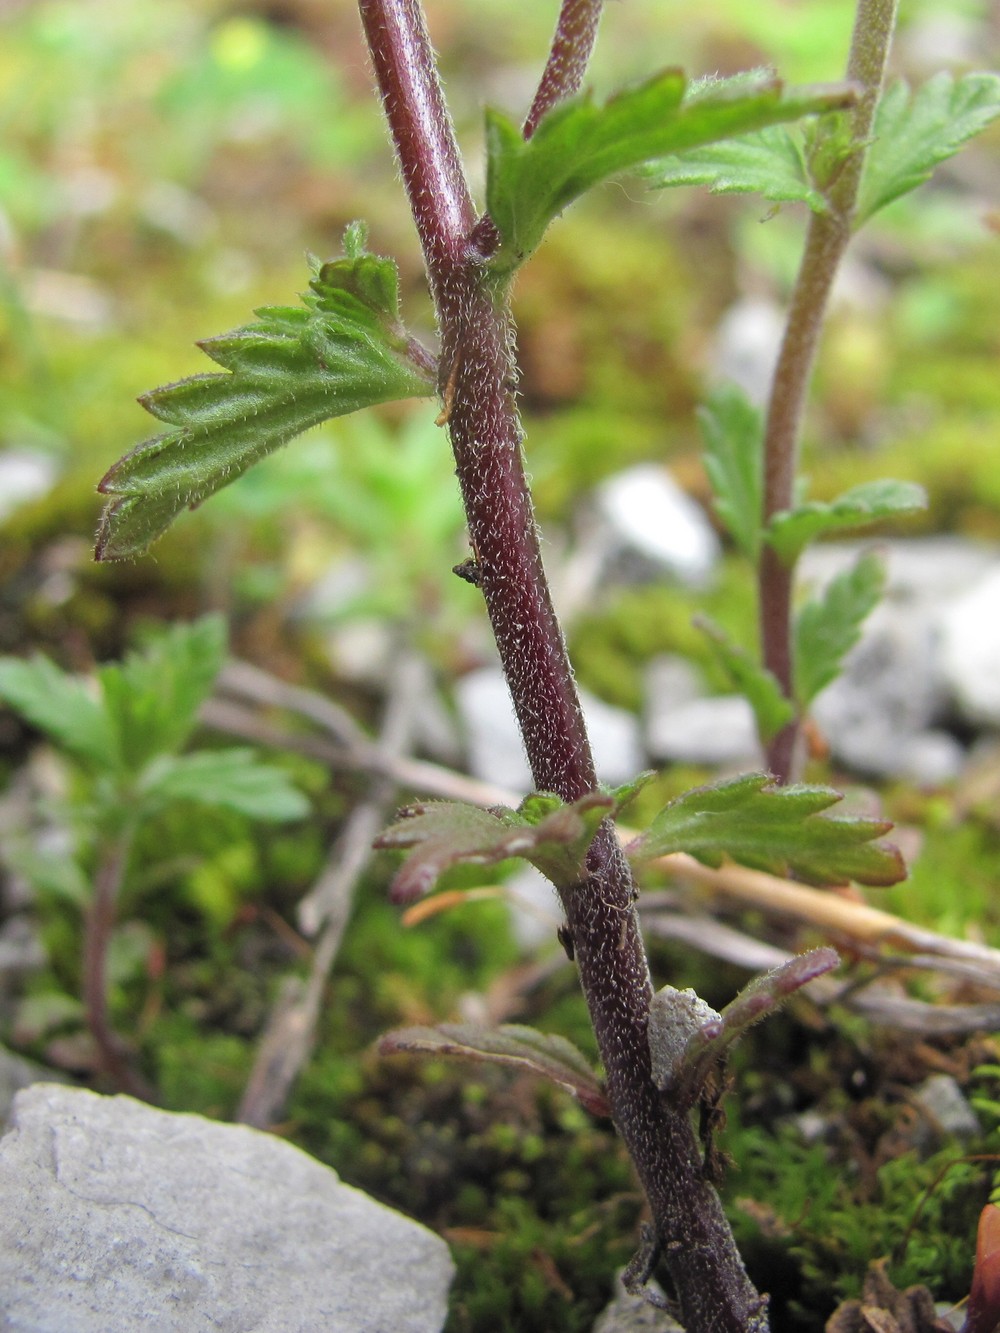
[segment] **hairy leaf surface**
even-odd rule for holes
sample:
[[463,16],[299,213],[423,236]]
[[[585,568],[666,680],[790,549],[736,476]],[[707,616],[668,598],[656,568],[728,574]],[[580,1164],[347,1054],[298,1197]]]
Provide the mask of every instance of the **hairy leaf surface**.
[[714,508],[741,551],[752,561],[756,561],[760,543],[763,482],[763,433],[761,415],[737,385],[728,384],[715,389],[698,415],[704,442],[704,465],[712,487]]
[[644,861],[682,850],[711,866],[718,866],[725,856],[754,868],[778,875],[794,875],[812,884],[837,884],[852,880],[867,884],[889,885],[905,877],[905,868],[897,848],[875,841],[892,827],[888,821],[850,817],[831,817],[822,813],[841,800],[841,794],[829,788],[804,785],[777,787],[768,774],[758,773],[691,790],[670,802],[653,820],[651,827],[628,847],[629,856]]
[[829,210],[824,194],[813,185],[808,167],[802,133],[775,126],[754,133],[677,154],[653,163],[641,172],[653,189],[685,185],[707,185],[712,193],[758,193],[774,203],[803,202],[817,213]]
[[897,82],[885,91],[877,108],[871,145],[866,156],[854,226],[860,225],[880,209],[928,180],[936,166],[958,152],[962,145],[1000,116],[1000,74],[972,73],[957,79],[947,72],[938,73],[912,93],[904,82]]
[[491,1027],[475,1024],[442,1024],[435,1027],[416,1027],[390,1032],[379,1041],[380,1054],[421,1053],[487,1061],[530,1070],[562,1086],[574,1095],[589,1112],[600,1116],[609,1116],[611,1112],[601,1084],[586,1058],[571,1042],[556,1034],[545,1034],[527,1026],[508,1024]]
[[461,863],[492,865],[512,857],[525,858],[557,885],[569,886],[585,876],[585,854],[601,821],[615,810],[615,798],[595,791],[568,805],[552,794],[534,793],[526,798],[517,812],[504,806],[485,809],[463,802],[437,801],[414,804],[399,810],[397,820],[374,841],[378,849],[407,849],[410,853],[393,880],[391,895],[395,902],[408,902],[429,891],[446,868]]
[[746,698],[753,709],[759,735],[766,744],[794,717],[794,703],[785,697],[777,677],[769,670],[754,660],[746,650],[732,640],[723,628],[706,616],[697,616],[694,622],[706,635],[717,658],[737,688]]
[[766,539],[786,565],[792,565],[806,545],[818,537],[846,529],[862,528],[887,518],[918,512],[928,506],[924,489],[915,483],[884,479],[860,484],[850,489],[829,503],[809,501],[775,514],[766,532]]
[[[776,1011],[800,988],[839,965],[839,955],[830,947],[820,947],[796,956],[754,979],[712,1020],[695,1024],[688,1034],[680,1026],[683,1048],[674,1056],[669,1038],[666,1047],[667,1061],[661,1052],[661,1079],[657,1082],[680,1104],[694,1104],[712,1067],[725,1059],[733,1046],[750,1027]],[[667,987],[655,996],[657,1028],[662,1032],[671,1021],[671,1011],[685,994]],[[654,1031],[653,1012],[651,1008],[650,1029]],[[686,1013],[681,1007],[681,1020]]]
[[487,111],[487,208],[502,237],[501,250],[490,260],[496,271],[511,271],[534,251],[551,220],[591,187],[614,175],[637,168],[653,159],[849,104],[854,94],[846,86],[787,88],[766,72],[688,84],[680,70],[667,70],[599,105],[589,93],[561,103],[543,117],[531,139],[524,141],[518,124],[500,112]]
[[884,562],[875,550],[861,555],[854,565],[834,578],[818,596],[807,601],[795,617],[794,632],[795,690],[800,707],[805,708],[839,674],[845,657],[859,640],[864,621],[880,600],[885,586],[886,572]]
[[357,228],[345,237],[349,257],[312,267],[310,287],[299,307],[264,307],[255,312],[259,321],[198,344],[227,373],[198,375],[152,391],[139,399],[143,406],[173,429],[139,445],[110,469],[97,488],[112,499],[102,517],[96,548],[97,559],[118,559],[144,552],[183,509],[194,507],[300,433],[328,419],[388,400],[431,394],[434,386],[425,362],[411,355],[411,343],[399,321],[398,280],[394,262],[362,251]]

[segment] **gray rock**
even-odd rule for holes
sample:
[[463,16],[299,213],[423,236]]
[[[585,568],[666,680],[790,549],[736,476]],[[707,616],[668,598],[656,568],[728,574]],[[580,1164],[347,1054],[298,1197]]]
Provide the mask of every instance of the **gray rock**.
[[701,507],[679,487],[665,468],[655,464],[640,464],[608,478],[596,489],[595,498],[599,525],[604,531],[593,535],[605,544],[608,552],[604,577],[613,581],[634,582],[670,576],[692,586],[703,586],[713,574],[720,550],[717,536]]
[[[593,1326],[592,1333],[684,1333],[683,1329],[667,1311],[653,1305],[641,1295],[629,1295],[618,1280],[615,1299],[606,1307]],[[646,1284],[655,1297],[662,1299],[665,1294],[655,1279]]]
[[971,1138],[982,1132],[976,1115],[955,1079],[948,1074],[936,1074],[928,1077],[914,1092],[915,1099],[940,1133],[961,1138]]
[[[812,711],[837,761],[862,774],[881,777],[897,776],[932,787],[956,777],[966,761],[963,747],[937,725],[955,712],[957,687],[943,649],[945,620],[959,598],[998,566],[995,550],[959,539],[935,538],[883,544],[887,567],[887,595],[866,622],[860,643],[847,657],[842,675],[815,700]],[[802,561],[803,582],[819,588],[856,559],[864,543],[833,543],[810,549]],[[997,680],[997,661],[992,671]]]
[[1000,564],[997,564],[943,610],[940,622],[940,657],[945,678],[962,718],[975,725],[1000,728]]
[[753,711],[743,696],[724,695],[694,699],[675,707],[662,704],[648,706],[646,725],[646,743],[650,756],[657,762],[675,762],[725,767],[736,766],[759,767],[762,761]]
[[[463,676],[456,684],[455,699],[466,737],[470,770],[477,777],[518,792],[531,791],[532,781],[505,679],[498,667],[484,667]],[[600,780],[611,784],[624,783],[645,767],[638,722],[631,713],[608,704],[582,690],[581,699]]]
[[747,297],[737,301],[725,312],[718,327],[712,357],[711,375],[713,379],[734,382],[756,406],[763,407],[766,402],[784,331],[785,317],[781,308],[771,301],[758,297]]
[[661,711],[668,712],[702,697],[706,697],[706,689],[702,673],[690,660],[677,654],[662,654],[649,661],[644,674],[644,691],[647,713],[650,717]]
[[16,1094],[22,1090],[38,1082],[63,1082],[62,1075],[26,1059],[10,1051],[6,1047],[0,1046],[0,1124],[5,1124],[10,1114]]
[[906,765],[905,745],[920,733],[927,731],[942,711],[945,698],[943,683],[935,667],[933,630],[927,619],[887,602],[877,607],[867,622],[862,639],[846,659],[842,674],[815,699],[811,710],[836,759],[860,773],[879,776],[898,775]]
[[513,934],[520,947],[527,952],[533,952],[554,941],[557,929],[565,917],[554,885],[531,865],[524,864],[522,869],[514,873],[506,882]]
[[55,461],[49,456],[25,450],[10,449],[0,452],[0,522],[22,505],[45,495],[54,485],[58,470]]
[[445,1244],[427,1230],[341,1183],[335,1173],[285,1142],[243,1126],[217,1124],[194,1115],[169,1114],[125,1097],[104,1098],[88,1092],[39,1083],[16,1097],[12,1128],[0,1144],[0,1326],[21,1333],[93,1333],[145,1329],[161,1333],[289,1333],[337,1329],[337,1333],[436,1333],[443,1325],[453,1266]]

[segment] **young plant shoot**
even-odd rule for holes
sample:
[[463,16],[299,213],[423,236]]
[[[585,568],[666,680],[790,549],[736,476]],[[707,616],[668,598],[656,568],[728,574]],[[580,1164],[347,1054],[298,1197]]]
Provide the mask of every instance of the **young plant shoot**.
[[[342,258],[314,264],[301,305],[260,309],[254,323],[200,345],[222,369],[155,390],[141,401],[168,429],[114,464],[99,486],[109,500],[97,540],[99,560],[140,554],[186,508],[199,503],[274,449],[321,420],[394,399],[438,395],[437,420],[451,441],[473,556],[456,570],[485,604],[532,770],[535,790],[517,810],[428,801],[406,807],[377,845],[409,850],[392,890],[401,902],[430,890],[443,870],[459,862],[487,865],[518,855],[535,864],[556,886],[566,918],[561,936],[578,969],[602,1060],[603,1086],[569,1044],[517,1026],[486,1031],[462,1024],[395,1034],[385,1049],[428,1049],[528,1066],[571,1088],[592,1111],[610,1113],[632,1157],[652,1216],[647,1242],[628,1272],[637,1289],[662,1257],[683,1324],[693,1333],[735,1333],[768,1328],[767,1301],[746,1276],[690,1114],[729,1047],[744,1029],[838,961],[832,949],[818,949],[754,983],[719,1014],[685,990],[654,992],[635,907],[634,864],[680,849],[714,865],[724,857],[824,884],[896,882],[905,873],[897,852],[879,841],[887,823],[828,814],[839,794],[818,787],[788,786],[800,713],[842,660],[882,583],[871,557],[791,618],[795,559],[812,537],[912,508],[922,497],[899,482],[861,488],[826,506],[795,498],[796,451],[809,376],[831,281],[851,231],[886,202],[925,179],[934,166],[1000,112],[1000,80],[979,76],[879,97],[894,19],[893,0],[861,0],[845,83],[789,88],[767,71],[692,81],[671,67],[604,100],[581,90],[601,11],[601,0],[564,0],[534,99],[522,123],[499,109],[486,111],[486,188],[482,206],[471,194],[419,0],[359,0],[364,34],[423,256],[439,332],[435,353],[419,345],[402,322],[395,264],[368,251],[363,224],[345,232]],[[709,630],[756,711],[771,770],[688,792],[666,807],[627,850],[618,842],[613,819],[644,779],[610,792],[599,787],[572,671],[545,578],[523,456],[524,441],[514,390],[512,282],[560,213],[588,190],[626,172],[639,172],[658,187],[703,181],[718,190],[758,190],[772,200],[804,200],[813,219],[765,429],[736,394],[722,393],[705,410],[708,463],[720,516],[759,571],[763,663]]]

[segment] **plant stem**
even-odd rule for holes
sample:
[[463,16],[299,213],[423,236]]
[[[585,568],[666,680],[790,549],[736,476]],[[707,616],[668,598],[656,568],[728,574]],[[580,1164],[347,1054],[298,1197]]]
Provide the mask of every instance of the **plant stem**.
[[[792,507],[804,408],[829,298],[839,264],[850,240],[857,195],[895,24],[897,0],[859,0],[846,76],[861,89],[859,99],[851,115],[851,147],[826,191],[829,212],[811,213],[804,251],[792,297],[786,327],[769,401],[764,442],[765,468],[762,520],[765,528],[774,514]],[[794,698],[792,631],[792,589],[795,563],[786,565],[768,544],[763,545],[758,574],[761,645],[764,665],[774,673],[788,698]],[[800,720],[796,718],[780,731],[767,746],[767,764],[778,781],[786,784],[794,774]]]
[[132,840],[131,829],[110,839],[102,852],[95,875],[93,896],[85,914],[83,960],[83,998],[87,1024],[97,1049],[99,1070],[120,1089],[147,1101],[152,1100],[151,1089],[132,1067],[128,1046],[112,1027],[108,1014],[106,965],[109,946],[115,920],[117,902],[125,874]]
[[[482,262],[483,250],[473,241],[466,189],[421,14],[415,0],[359,0],[362,18],[429,272],[442,341],[440,385],[481,588],[537,788],[572,801],[597,787],[595,769],[565,643],[551,604],[521,454],[522,434],[513,396],[512,324],[505,294],[498,295]],[[671,1108],[652,1083],[647,1035],[651,981],[634,905],[635,891],[629,867],[610,825],[602,826],[591,847],[586,881],[560,890],[583,987],[603,1060],[609,1100],[648,1197],[657,1234],[690,1332],[766,1329],[760,1298],[747,1277],[716,1194],[704,1177],[701,1154],[687,1114]],[[563,53],[549,58],[546,100],[581,78],[598,7],[567,3],[554,42]],[[428,163],[447,163],[450,197],[428,192]],[[451,224],[459,216],[469,219],[469,245],[459,245]],[[433,147],[416,143],[413,126],[423,122]],[[423,109],[434,107],[433,124],[420,121]],[[440,199],[444,217],[432,216]]]
[[532,136],[541,117],[556,104],[578,91],[590,59],[603,6],[603,0],[563,0],[548,59],[532,104],[523,126],[523,135],[526,140]]

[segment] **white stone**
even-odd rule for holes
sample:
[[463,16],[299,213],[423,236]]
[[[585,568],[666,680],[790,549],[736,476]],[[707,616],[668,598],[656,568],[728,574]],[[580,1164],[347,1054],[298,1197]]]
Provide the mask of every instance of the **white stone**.
[[453,1266],[443,1240],[340,1181],[335,1173],[284,1141],[244,1126],[219,1124],[194,1115],[167,1113],[126,1097],[110,1097],[50,1084],[38,1084],[16,1095],[11,1130],[0,1142],[0,1327],[25,1333],[95,1333],[144,1329],[164,1333],[287,1333],[332,1329],[340,1333],[440,1333]]
[[941,639],[940,652],[943,673],[964,718],[974,724],[1000,728],[1000,565],[996,565],[943,611],[940,622]]
[[32,452],[11,449],[0,452],[0,522],[22,505],[46,494],[54,484],[58,470],[55,461],[48,456]]
[[762,760],[753,711],[744,696],[725,695],[695,699],[674,708],[663,707],[647,718],[646,743],[653,760],[716,766],[735,766],[760,767]]
[[678,486],[667,470],[657,464],[640,464],[602,482],[595,494],[598,514],[609,529],[620,560],[627,570],[630,557],[639,578],[666,574],[696,586],[705,583],[713,572],[720,550],[717,536],[701,507]]
[[713,349],[711,373],[713,380],[734,382],[755,406],[763,407],[766,403],[784,331],[785,317],[781,309],[774,302],[758,297],[746,297],[729,307],[720,320]]
[[[464,729],[470,770],[475,776],[518,793],[531,791],[533,784],[506,682],[499,667],[483,667],[465,675],[456,683],[455,698]],[[645,765],[638,721],[631,713],[608,704],[585,691],[581,691],[580,696],[600,781],[613,785],[626,782],[637,775]]]

